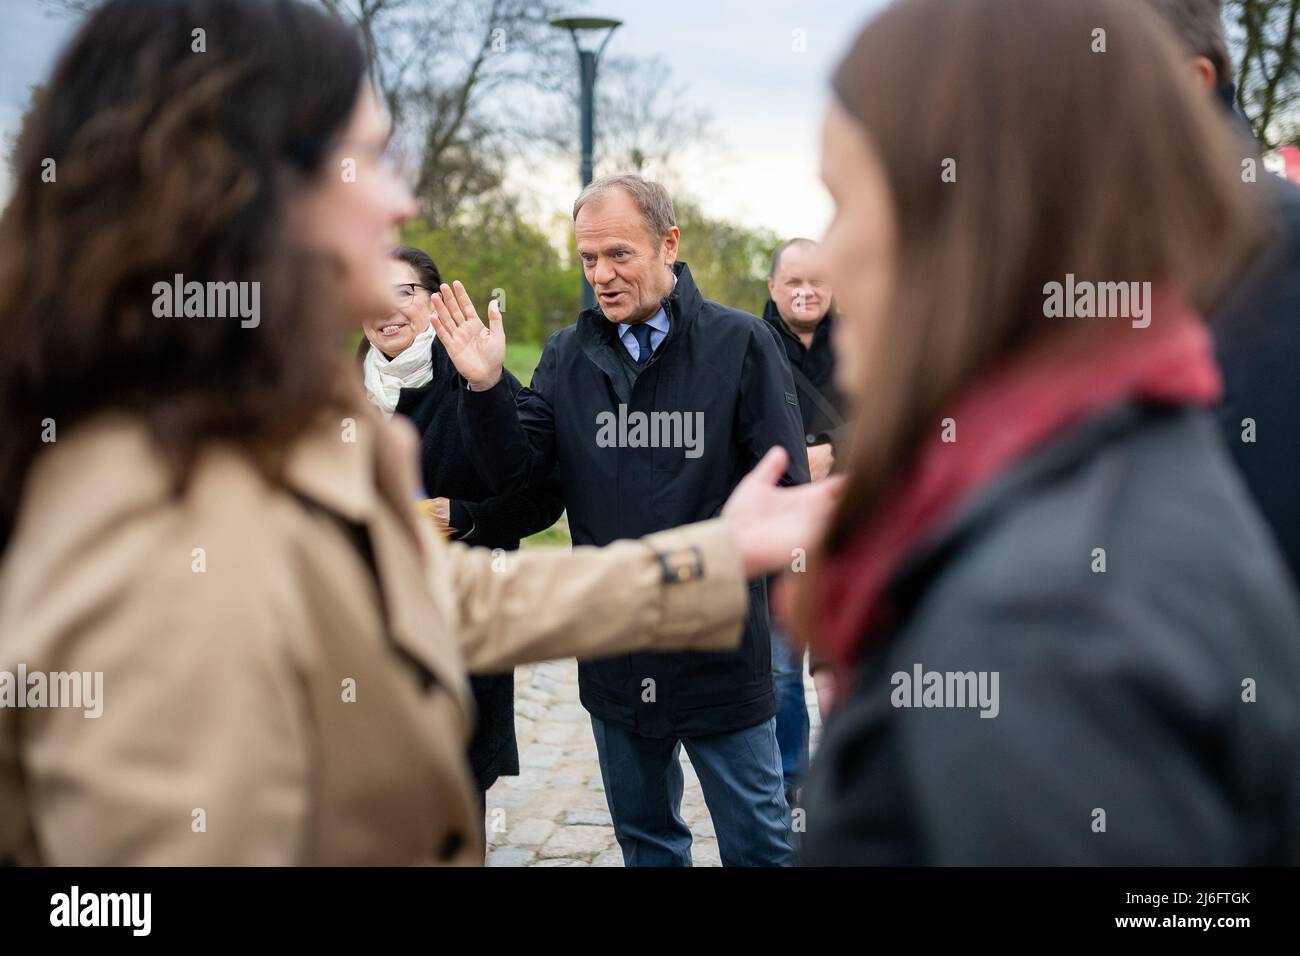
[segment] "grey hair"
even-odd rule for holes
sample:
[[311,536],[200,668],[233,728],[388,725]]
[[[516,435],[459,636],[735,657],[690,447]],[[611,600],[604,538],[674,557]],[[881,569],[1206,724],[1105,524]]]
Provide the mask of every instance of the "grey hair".
[[782,242],[773,250],[768,278],[774,278],[778,270],[781,256],[788,248],[795,246],[819,248],[819,244],[813,240],[805,238],[795,237]]
[[583,206],[616,189],[621,190],[631,197],[641,213],[645,224],[655,238],[660,239],[676,226],[675,214],[672,201],[666,189],[660,184],[632,174],[601,177],[584,188],[574,203],[573,216],[575,221]]
[[1213,65],[1220,85],[1227,83],[1232,78],[1233,66],[1222,22],[1222,0],[1145,0],[1148,4],[1175,33],[1185,49],[1194,55],[1206,57]]

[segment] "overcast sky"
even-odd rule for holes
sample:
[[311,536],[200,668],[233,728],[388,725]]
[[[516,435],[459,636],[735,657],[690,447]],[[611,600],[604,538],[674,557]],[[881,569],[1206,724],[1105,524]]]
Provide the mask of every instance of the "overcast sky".
[[[769,227],[781,235],[818,237],[829,219],[830,203],[817,176],[820,124],[827,97],[829,74],[863,23],[884,5],[884,0],[594,0],[579,8],[624,20],[610,43],[609,55],[660,56],[672,70],[673,84],[686,84],[691,101],[709,112],[719,147],[690,153],[677,165],[686,190],[711,213],[748,224]],[[570,208],[578,179],[575,162],[558,177],[549,174],[537,190],[541,196],[556,196],[556,209]],[[796,50],[796,37],[802,41],[802,51]]]
[[0,166],[0,198],[7,199],[10,191],[9,172],[7,160],[10,138],[16,131],[29,100],[29,87],[44,81],[60,48],[71,33],[72,25],[67,18],[54,19],[48,16],[46,9],[38,0],[0,0],[4,13],[4,26],[0,33],[0,144],[5,160]]
[[[684,187],[709,213],[790,235],[818,236],[828,219],[830,206],[817,177],[817,139],[830,71],[861,25],[885,0],[586,0],[574,8],[576,12],[611,16],[625,21],[609,45],[610,55],[658,56],[671,68],[673,85],[686,85],[691,103],[710,112],[717,145],[683,156]],[[40,0],[2,0],[6,26],[0,36],[0,129],[6,146],[27,104],[30,85],[43,81],[75,24],[66,17],[52,17]],[[528,190],[538,213],[560,212],[571,206],[577,183],[576,156],[573,163],[514,170],[515,186]],[[0,195],[9,195],[8,168],[0,172]]]

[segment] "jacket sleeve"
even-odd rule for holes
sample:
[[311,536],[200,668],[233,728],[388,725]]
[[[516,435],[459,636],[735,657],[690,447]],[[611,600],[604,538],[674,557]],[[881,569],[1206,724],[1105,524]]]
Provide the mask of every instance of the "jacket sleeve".
[[549,528],[558,520],[565,509],[557,475],[553,474],[550,478],[536,484],[519,493],[495,496],[480,502],[473,502],[454,499],[450,502],[450,522],[459,532],[453,540],[491,547],[501,542],[519,540]]
[[[571,656],[586,659],[634,651],[729,650],[738,646],[747,607],[748,589],[732,532],[718,519],[600,548],[534,549],[504,555],[453,544],[432,549],[433,586],[451,587],[457,622],[456,630],[469,671],[492,674],[523,663]],[[448,571],[439,570],[443,561],[451,562]]]
[[49,863],[87,865],[287,865],[303,863],[311,786],[307,757],[312,748],[293,668],[285,665],[284,623],[246,580],[216,566],[199,576],[168,552],[150,569],[141,567],[119,597],[54,648],[53,670],[103,672],[102,716],[86,719],[80,710],[50,708],[32,722],[26,753],[42,779],[60,782],[31,804],[42,854]]
[[782,445],[789,455],[789,465],[781,480],[782,486],[809,483],[810,476],[796,389],[786,356],[766,323],[755,320],[742,365],[738,411],[737,431],[746,470],[752,468],[772,446]]
[[493,388],[480,392],[465,388],[460,391],[459,421],[466,450],[477,471],[495,493],[501,495],[522,491],[550,475],[556,463],[555,422],[551,400],[556,360],[553,336],[544,350],[529,388],[519,388],[511,375],[504,374]]

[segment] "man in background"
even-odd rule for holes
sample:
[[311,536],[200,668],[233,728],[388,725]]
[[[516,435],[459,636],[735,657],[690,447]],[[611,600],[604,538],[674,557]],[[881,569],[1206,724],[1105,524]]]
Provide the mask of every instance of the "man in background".
[[[833,322],[832,293],[819,244],[807,238],[793,238],[780,243],[773,252],[767,284],[770,296],[762,316],[775,333],[787,356],[797,392],[811,477],[814,482],[829,476],[835,462],[835,445],[842,435],[844,403],[834,381],[835,362],[831,339]],[[772,630],[772,663],[778,701],[776,724],[787,802],[796,807],[800,782],[808,757],[810,725],[803,684],[803,652],[796,652],[774,619]],[[813,669],[817,683],[824,684],[830,674]]]

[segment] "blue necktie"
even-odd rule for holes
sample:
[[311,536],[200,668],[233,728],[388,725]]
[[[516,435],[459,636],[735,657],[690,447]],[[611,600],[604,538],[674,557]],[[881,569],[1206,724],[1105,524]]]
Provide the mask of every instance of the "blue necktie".
[[651,326],[643,322],[632,326],[630,331],[638,346],[637,366],[644,366],[652,355],[651,338]]

